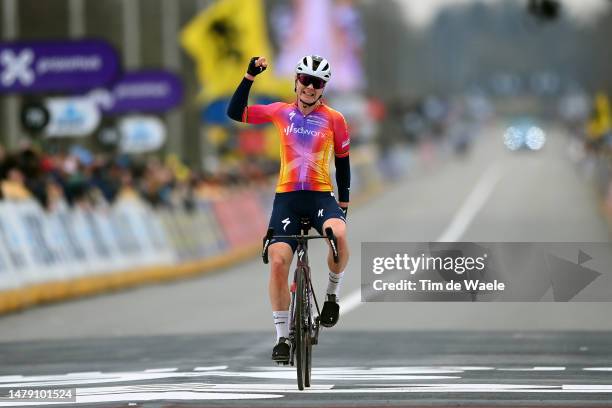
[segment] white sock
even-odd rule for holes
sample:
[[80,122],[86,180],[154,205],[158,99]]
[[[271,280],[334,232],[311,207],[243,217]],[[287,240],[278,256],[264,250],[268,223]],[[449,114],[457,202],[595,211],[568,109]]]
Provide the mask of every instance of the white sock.
[[277,342],[281,336],[282,337],[288,338],[289,336],[288,324],[289,320],[289,311],[273,311],[273,317],[277,335]]
[[329,274],[329,278],[327,290],[326,294],[334,294],[338,297],[341,281],[344,275],[344,271],[338,274],[335,273],[330,271]]

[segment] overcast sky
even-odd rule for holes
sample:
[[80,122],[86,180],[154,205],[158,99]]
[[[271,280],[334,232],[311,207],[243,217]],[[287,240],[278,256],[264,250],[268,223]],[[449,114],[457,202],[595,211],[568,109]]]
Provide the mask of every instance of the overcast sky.
[[[478,0],[397,0],[404,7],[406,15],[410,22],[418,26],[423,27],[430,23],[435,16],[439,9],[452,4],[465,3],[472,3]],[[600,13],[612,4],[611,0],[560,0],[564,10],[580,21],[587,24]],[[505,0],[479,0],[486,3],[500,2]],[[514,0],[526,6],[528,0]]]

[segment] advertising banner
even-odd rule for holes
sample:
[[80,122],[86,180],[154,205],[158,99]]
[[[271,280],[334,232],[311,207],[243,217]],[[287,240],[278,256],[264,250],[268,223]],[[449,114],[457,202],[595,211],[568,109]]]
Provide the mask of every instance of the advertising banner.
[[166,130],[162,121],[156,117],[142,116],[135,116],[122,119],[119,123],[119,129],[121,137],[120,144],[120,151],[124,153],[140,153],[152,151],[159,149],[164,143],[166,139]]
[[17,287],[19,283],[10,267],[8,259],[8,255],[5,254],[3,247],[0,246],[0,290],[7,288]]
[[198,214],[203,220],[203,224],[198,227],[199,229],[198,235],[202,242],[206,251],[205,254],[208,255],[219,253],[226,249],[227,246],[224,240],[224,236],[214,214],[212,203],[204,200],[197,200],[197,208]]
[[248,245],[260,239],[264,235],[267,228],[266,219],[260,204],[256,195],[250,192],[236,195],[222,201],[215,202],[213,207],[218,220],[227,240],[231,247],[238,247]]
[[90,99],[83,97],[50,98],[45,102],[50,115],[50,120],[45,130],[46,136],[54,137],[71,136],[76,137],[90,135],[98,126],[101,119],[101,115],[96,105]]
[[58,41],[14,42],[0,43],[0,93],[33,93],[49,91],[82,91],[98,87],[106,86],[116,79],[120,67],[118,55],[111,45],[101,40],[82,40],[80,41]]
[[14,270],[21,270],[29,267],[29,260],[25,249],[24,240],[18,232],[15,224],[15,218],[13,206],[11,203],[0,203],[0,246],[2,246],[7,254],[11,265]]
[[125,73],[112,87],[110,91],[110,96],[100,108],[106,113],[145,112],[164,112],[177,106],[181,103],[183,96],[183,87],[180,78],[176,75],[167,71],[158,70],[154,71],[142,71]]
[[167,245],[164,232],[160,227],[159,222],[155,214],[139,201],[135,200],[121,200],[115,204],[113,211],[113,215],[122,219],[128,224],[133,234],[133,240],[140,250],[134,252],[132,262],[134,265],[155,264],[164,264],[172,262],[172,254],[169,245]]
[[85,262],[85,255],[83,250],[75,240],[74,233],[72,229],[70,212],[65,209],[58,209],[45,213],[47,232],[49,235],[48,243],[52,251],[56,253],[59,265],[62,272],[65,277],[70,277],[79,274],[83,268],[81,264]]

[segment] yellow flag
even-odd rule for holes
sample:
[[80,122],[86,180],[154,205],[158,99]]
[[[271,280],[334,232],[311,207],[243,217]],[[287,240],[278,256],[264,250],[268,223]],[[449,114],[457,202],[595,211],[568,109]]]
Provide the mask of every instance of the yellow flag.
[[[271,49],[268,39],[262,4],[262,0],[219,0],[206,9],[192,20],[182,31],[180,40],[183,47],[197,62],[197,76],[203,87],[202,96],[205,102],[231,95],[244,75],[250,58],[254,56],[265,56],[272,67]],[[293,89],[290,79],[281,80],[273,76],[269,69],[257,77],[252,93],[288,97]]]
[[596,95],[594,104],[595,110],[593,116],[587,125],[587,133],[590,139],[596,140],[601,138],[612,129],[612,118],[609,99],[606,94],[599,92]]

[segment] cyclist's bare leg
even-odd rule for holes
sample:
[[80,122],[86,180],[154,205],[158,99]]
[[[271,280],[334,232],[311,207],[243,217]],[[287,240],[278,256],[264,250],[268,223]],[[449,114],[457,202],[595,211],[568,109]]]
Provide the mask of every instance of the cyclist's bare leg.
[[331,227],[338,243],[338,248],[339,262],[335,263],[333,260],[333,253],[330,246],[327,260],[329,269],[332,272],[338,274],[344,271],[348,262],[349,254],[346,232],[346,226],[345,222],[337,218],[330,218],[323,223],[323,230],[328,227]]
[[290,300],[290,295],[288,283],[288,275],[293,256],[293,252],[290,245],[284,242],[279,242],[269,245],[268,253],[271,270],[269,282],[269,294],[271,306],[273,311],[289,310]]
[[290,303],[290,294],[288,284],[288,275],[293,255],[291,247],[287,243],[279,242],[270,245],[268,249],[268,254],[271,270],[269,282],[269,295],[275,322],[275,328],[277,332],[277,343],[274,347],[272,353],[272,360],[281,363],[287,364],[290,356],[290,346],[287,339],[289,327],[288,314]]
[[334,263],[333,258],[333,253],[330,246],[328,257],[328,266],[330,270],[325,302],[321,311],[320,322],[325,327],[332,327],[338,322],[339,314],[338,294],[344,270],[348,262],[349,255],[348,250],[348,246],[346,236],[346,226],[343,220],[335,218],[327,219],[323,224],[323,229],[331,227],[336,238],[337,238],[339,263]]

